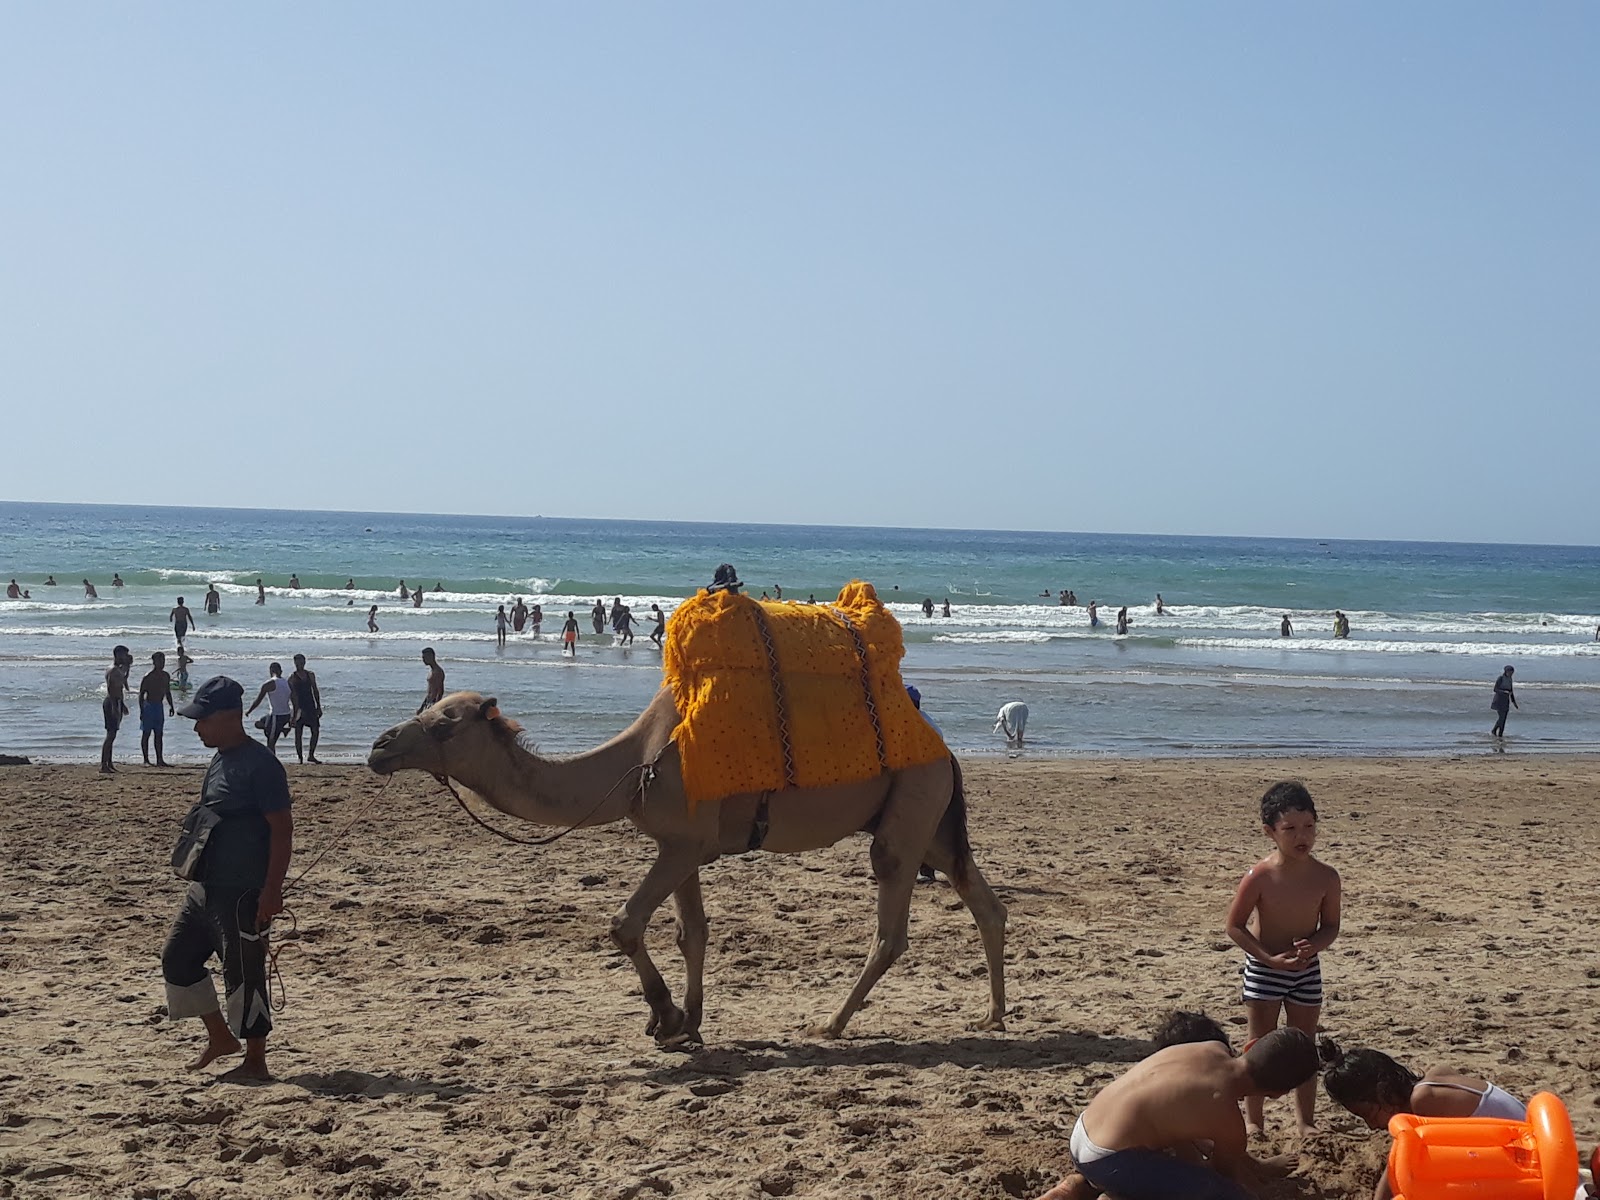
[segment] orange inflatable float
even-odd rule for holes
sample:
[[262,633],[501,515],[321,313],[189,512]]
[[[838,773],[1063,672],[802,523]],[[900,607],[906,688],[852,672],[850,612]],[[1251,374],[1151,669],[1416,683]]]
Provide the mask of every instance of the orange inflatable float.
[[1424,1118],[1409,1114],[1398,1114],[1388,1123],[1393,1142],[1389,1158],[1388,1179],[1396,1200],[1573,1200],[1579,1184],[1579,1154],[1567,1110],[1558,1096],[1542,1091],[1529,1101],[1527,1122],[1479,1118]]

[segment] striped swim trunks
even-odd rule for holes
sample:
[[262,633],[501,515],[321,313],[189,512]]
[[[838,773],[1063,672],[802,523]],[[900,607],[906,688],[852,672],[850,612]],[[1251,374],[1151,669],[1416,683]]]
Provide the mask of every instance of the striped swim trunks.
[[1297,971],[1283,971],[1267,966],[1248,954],[1243,969],[1243,997],[1246,1001],[1257,1000],[1269,1001],[1278,1000],[1305,1006],[1319,1006],[1324,1001],[1319,959],[1313,959],[1309,965]]

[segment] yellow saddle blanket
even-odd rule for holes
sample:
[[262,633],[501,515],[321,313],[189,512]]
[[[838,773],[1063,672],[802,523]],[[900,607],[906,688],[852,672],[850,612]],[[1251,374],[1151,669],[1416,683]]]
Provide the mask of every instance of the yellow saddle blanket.
[[940,736],[921,716],[905,690],[898,667],[905,651],[901,627],[868,583],[848,583],[833,605],[762,601],[725,591],[700,593],[677,608],[668,624],[664,653],[665,683],[672,691],[681,722],[674,733],[690,806],[732,795],[828,786],[873,778],[889,770],[936,761],[950,755]]

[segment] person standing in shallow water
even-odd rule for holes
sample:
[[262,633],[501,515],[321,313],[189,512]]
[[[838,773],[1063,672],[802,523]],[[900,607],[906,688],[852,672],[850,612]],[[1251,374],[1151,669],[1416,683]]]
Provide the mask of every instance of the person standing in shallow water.
[[1497,720],[1491,731],[1493,736],[1499,738],[1504,736],[1505,725],[1511,706],[1520,707],[1515,697],[1513,686],[1514,667],[1508,664],[1504,669],[1502,675],[1496,679],[1491,707],[1497,714]]
[[257,598],[255,602],[258,606],[266,604],[266,595],[263,580],[259,577],[256,583],[258,591]]
[[1280,636],[1286,638],[1293,636],[1293,628],[1289,614],[1284,614],[1280,626]]
[[417,709],[419,713],[442,699],[444,695],[445,672],[438,662],[433,647],[426,647],[421,653],[422,660],[429,669],[427,691],[424,699]]
[[[315,674],[307,669],[305,655],[297,653],[293,659],[295,667],[289,678],[291,693],[291,721],[294,728],[295,747],[298,760],[317,764],[316,751],[320,736],[320,719],[324,711]],[[302,756],[302,736],[305,730],[310,730],[310,751]]]
[[374,604],[369,607],[367,618],[367,627],[369,632],[379,632],[379,627],[377,621],[378,606]]
[[579,632],[579,626],[573,612],[569,611],[562,628],[563,653],[570,653],[574,659],[576,655],[576,648]]
[[598,598],[590,614],[595,635],[603,635],[605,630],[606,616],[606,610],[602,601]]

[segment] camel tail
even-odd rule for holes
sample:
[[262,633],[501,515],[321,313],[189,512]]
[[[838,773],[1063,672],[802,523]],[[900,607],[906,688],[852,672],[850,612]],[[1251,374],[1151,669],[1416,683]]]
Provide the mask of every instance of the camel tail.
[[957,887],[964,887],[968,881],[968,869],[973,861],[967,821],[967,806],[961,768],[956,757],[951,755],[950,760],[953,776],[952,797],[943,815],[936,835],[950,847],[953,862],[952,881]]

